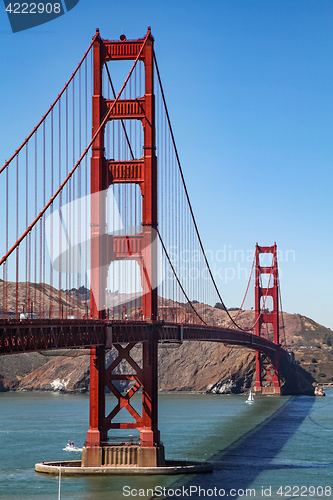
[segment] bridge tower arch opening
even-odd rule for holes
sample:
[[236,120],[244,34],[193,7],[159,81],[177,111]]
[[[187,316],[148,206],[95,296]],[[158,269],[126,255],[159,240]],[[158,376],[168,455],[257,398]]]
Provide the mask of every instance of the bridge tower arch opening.
[[[264,247],[256,244],[255,291],[255,334],[258,336],[272,336],[271,340],[278,346],[280,345],[279,338],[279,286],[277,256],[277,246],[275,242],[274,246]],[[268,354],[264,352],[256,351],[256,377],[254,391],[266,394],[281,394],[279,366],[279,348],[274,353]],[[260,256],[263,254],[272,254],[271,266],[261,265]],[[266,304],[274,304],[271,310],[266,307]],[[265,286],[262,282],[265,281]],[[265,300],[270,297],[270,300]]]

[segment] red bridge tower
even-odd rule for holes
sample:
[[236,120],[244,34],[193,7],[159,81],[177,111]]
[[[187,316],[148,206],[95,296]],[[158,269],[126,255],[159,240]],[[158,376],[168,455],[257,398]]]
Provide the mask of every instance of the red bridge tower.
[[[132,236],[100,237],[105,226],[106,210],[106,197],[102,195],[97,196],[97,200],[91,207],[91,314],[93,318],[105,319],[105,310],[101,310],[100,304],[105,304],[105,294],[107,275],[104,268],[114,260],[129,258],[128,248],[137,248],[133,257],[140,265],[143,285],[142,312],[146,322],[151,323],[157,320],[157,289],[153,287],[157,273],[157,251],[153,241],[157,233],[157,163],[155,149],[155,114],[153,45],[154,40],[148,27],[147,37],[133,41],[114,41],[102,40],[98,34],[94,43],[94,70],[93,121],[92,131],[93,137],[109,109],[109,120],[135,119],[142,122],[144,137],[144,153],[142,158],[129,161],[119,161],[109,160],[104,157],[104,127],[93,142],[91,165],[91,193],[105,193],[109,185],[116,183],[134,183],[140,185],[142,197],[142,234]],[[113,344],[118,352],[118,356],[109,367],[105,370],[105,347],[91,349],[90,364],[90,424],[82,459],[82,466],[120,465],[127,466],[155,466],[164,464],[164,452],[158,428],[157,401],[157,378],[158,330],[152,323],[149,339],[142,343],[142,363],[140,368],[131,357],[130,352],[136,342],[127,345]],[[104,99],[102,92],[102,69],[105,62],[120,60],[136,60],[137,58],[144,63],[145,75],[145,95],[137,99],[124,99],[112,100]],[[140,433],[139,445],[113,446],[108,439],[108,430],[117,428],[126,429],[138,429]],[[118,399],[118,403],[109,415],[105,416],[105,389],[106,385]],[[122,395],[113,384],[114,380],[134,380],[135,384],[126,395]],[[127,409],[130,415],[135,418],[135,423],[114,423],[114,418],[122,408]],[[116,375],[112,373],[115,368],[122,360],[126,360],[135,372],[127,375]],[[130,404],[130,398],[141,388],[142,390],[142,411],[140,416]],[[112,332],[112,326],[107,331]]]
[[[255,334],[259,336],[263,336],[265,326],[268,332],[267,325],[271,324],[273,331],[273,340],[276,345],[279,345],[279,292],[277,257],[277,246],[261,247],[257,244],[256,249],[255,298]],[[270,357],[262,352],[256,351],[256,380],[254,390],[260,392],[267,394],[280,394],[279,363],[279,352],[278,350]],[[260,266],[260,254],[272,254],[272,265],[267,267]],[[263,311],[266,299],[266,297],[272,297],[273,303],[273,310],[267,313]],[[263,274],[269,275],[267,286],[262,286],[261,277]]]

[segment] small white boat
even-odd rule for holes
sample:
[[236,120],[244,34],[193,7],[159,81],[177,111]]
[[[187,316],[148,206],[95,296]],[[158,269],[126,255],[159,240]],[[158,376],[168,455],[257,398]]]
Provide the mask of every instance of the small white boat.
[[79,448],[75,446],[74,442],[68,442],[66,446],[63,450],[65,451],[78,452],[82,452],[82,448]]
[[246,399],[246,403],[247,403],[251,404],[254,403],[254,399],[251,389],[247,400]]

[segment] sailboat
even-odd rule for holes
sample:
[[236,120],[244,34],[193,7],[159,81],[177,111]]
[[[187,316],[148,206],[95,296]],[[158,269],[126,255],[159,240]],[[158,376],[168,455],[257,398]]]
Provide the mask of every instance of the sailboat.
[[252,404],[254,402],[254,398],[251,389],[247,400],[246,399],[246,403]]

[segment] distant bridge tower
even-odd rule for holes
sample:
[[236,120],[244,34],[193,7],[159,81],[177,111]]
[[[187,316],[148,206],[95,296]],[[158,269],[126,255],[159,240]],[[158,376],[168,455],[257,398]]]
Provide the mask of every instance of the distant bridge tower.
[[[116,465],[133,466],[155,466],[164,464],[164,452],[158,428],[158,395],[157,382],[158,328],[151,323],[157,321],[157,288],[152,285],[156,282],[157,268],[157,251],[153,241],[157,233],[157,168],[155,136],[155,113],[153,44],[154,40],[148,27],[147,36],[143,39],[127,41],[125,36],[119,41],[103,40],[97,35],[93,48],[94,60],[93,65],[94,85],[92,134],[96,133],[106,111],[111,110],[108,120],[140,120],[143,127],[143,157],[129,161],[117,161],[104,158],[104,128],[93,142],[91,164],[91,193],[105,193],[109,185],[117,183],[134,183],[140,186],[142,197],[142,232],[133,236],[120,235],[101,238],[105,225],[106,195],[97,196],[98,201],[91,206],[91,318],[105,319],[105,311],[101,306],[105,301],[105,292],[107,281],[105,266],[115,260],[128,259],[132,252],[128,252],[128,247],[136,250],[133,257],[140,267],[143,285],[142,310],[145,323],[151,324],[150,335],[142,344],[142,361],[139,367],[129,354],[136,342],[128,343],[126,347],[120,344],[114,344],[119,356],[105,370],[105,347],[91,348],[90,365],[90,425],[87,434],[87,442],[83,451],[82,464],[86,466]],[[138,59],[144,63],[145,79],[145,95],[137,99],[120,99],[116,102],[102,97],[102,68],[107,61],[134,60]],[[140,431],[140,446],[112,446],[108,441],[107,431],[111,429],[136,429]],[[105,391],[106,385],[118,399],[118,403],[109,415],[105,416]],[[115,380],[135,381],[134,385],[126,395],[121,394],[113,384]],[[141,415],[131,406],[129,398],[142,388],[142,408]],[[124,359],[136,373],[116,375],[112,372]],[[136,422],[118,423],[113,420],[123,407]],[[107,348],[112,346],[112,326],[106,326],[108,333]]]
[[[279,345],[279,288],[277,258],[277,246],[262,247],[257,244],[256,249],[255,288],[255,334],[259,336],[263,336],[265,327],[268,331],[267,325],[271,325],[273,332],[273,340],[276,345]],[[275,353],[269,356],[262,352],[256,351],[256,378],[254,391],[268,394],[280,394],[279,359],[279,349]],[[260,266],[260,254],[272,254],[272,265],[267,267]],[[264,308],[265,297],[272,297],[273,303],[273,310],[269,312],[260,311]],[[265,274],[269,276],[268,282],[266,286],[262,286],[261,280],[261,276]]]

